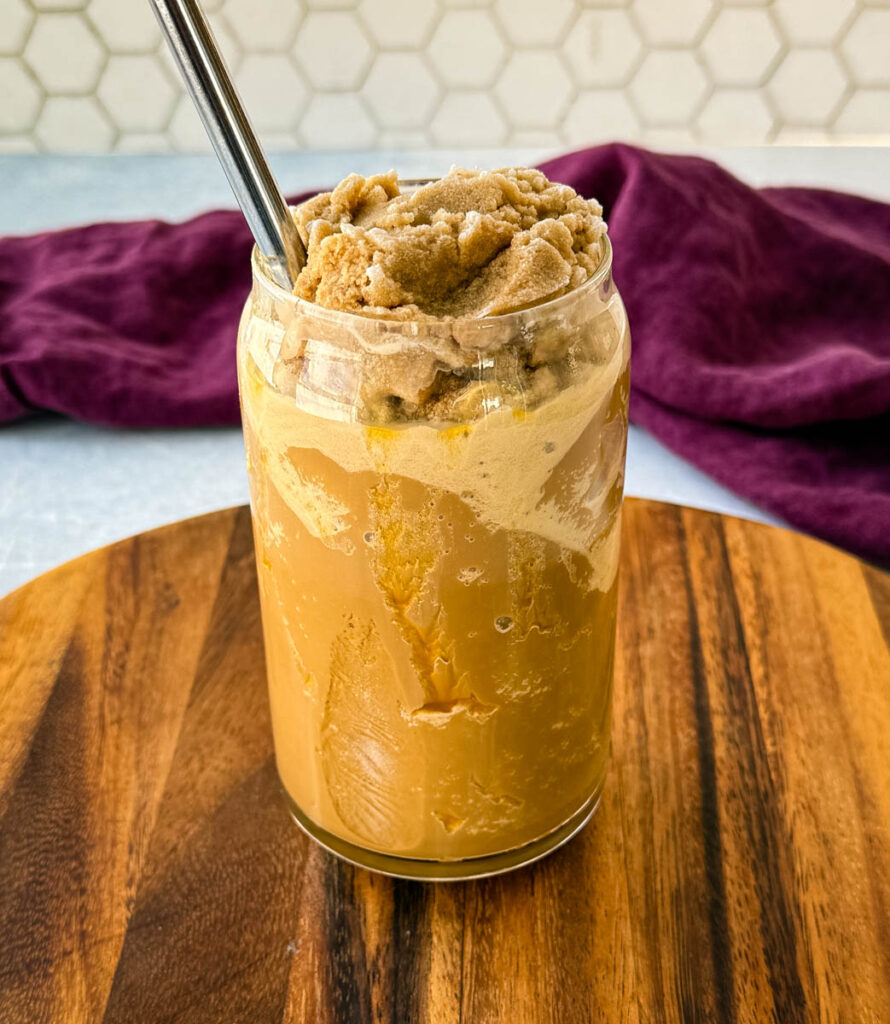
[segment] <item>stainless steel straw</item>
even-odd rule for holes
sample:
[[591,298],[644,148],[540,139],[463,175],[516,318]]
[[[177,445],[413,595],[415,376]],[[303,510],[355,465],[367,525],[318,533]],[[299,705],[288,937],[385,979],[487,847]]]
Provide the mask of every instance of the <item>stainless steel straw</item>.
[[[269,274],[281,285],[289,290],[306,261],[306,253],[288,208],[254,132],[202,11],[196,0],[151,0],[156,15],[209,137],[267,265]],[[269,102],[276,102],[276,96],[269,96]]]

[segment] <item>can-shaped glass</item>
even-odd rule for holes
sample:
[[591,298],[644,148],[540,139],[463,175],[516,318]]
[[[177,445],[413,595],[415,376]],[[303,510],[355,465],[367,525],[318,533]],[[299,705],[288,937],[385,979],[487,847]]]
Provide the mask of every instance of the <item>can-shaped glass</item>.
[[582,827],[598,804],[608,765],[621,509],[627,427],[630,341],[625,310],[612,281],[610,245],[604,237],[600,268],[584,284],[548,302],[504,315],[464,320],[398,320],[335,311],[295,297],[268,278],[255,252],[252,287],[239,330],[238,367],[275,750],[280,779],[296,821],[324,847],[353,862],[388,874],[432,880],[483,876],[531,862],[564,842]]

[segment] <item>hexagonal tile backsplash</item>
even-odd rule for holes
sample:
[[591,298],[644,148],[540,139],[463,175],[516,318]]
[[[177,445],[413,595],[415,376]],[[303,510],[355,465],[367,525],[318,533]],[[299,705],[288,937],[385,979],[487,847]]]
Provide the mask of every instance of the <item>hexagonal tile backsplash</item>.
[[[273,0],[206,0],[205,8],[261,137],[273,148],[478,147],[502,145],[576,146],[615,138],[674,145],[825,141],[890,145],[890,0]],[[0,151],[203,151],[209,146],[163,45],[147,0],[0,0]]]

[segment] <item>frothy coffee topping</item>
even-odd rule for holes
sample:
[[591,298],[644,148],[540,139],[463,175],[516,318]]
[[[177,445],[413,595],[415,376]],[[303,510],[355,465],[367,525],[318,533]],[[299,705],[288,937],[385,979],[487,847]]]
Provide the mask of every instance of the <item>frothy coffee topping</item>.
[[395,174],[348,177],[331,192],[314,197],[294,211],[309,259],[296,283],[295,294],[305,302],[279,303],[280,334],[275,335],[265,314],[257,326],[264,340],[254,351],[279,391],[322,415],[341,416],[368,424],[470,422],[506,406],[522,412],[538,406],[610,361],[620,332],[607,306],[611,283],[601,206],[529,168],[485,172],[455,169],[442,179],[402,193]]
[[395,172],[367,177],[351,174],[331,192],[318,195],[301,206],[294,214],[308,253],[308,263],[295,282],[296,295],[331,309],[402,319],[482,318],[519,310],[548,301],[585,282],[602,261],[601,240],[606,230],[599,203],[579,196],[571,187],[550,182],[542,172],[524,167],[483,172],[456,168],[440,179],[402,194]]

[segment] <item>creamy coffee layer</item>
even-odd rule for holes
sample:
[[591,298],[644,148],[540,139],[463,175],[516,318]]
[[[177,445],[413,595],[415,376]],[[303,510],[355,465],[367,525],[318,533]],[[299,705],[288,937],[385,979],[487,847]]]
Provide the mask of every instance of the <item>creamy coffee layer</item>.
[[614,366],[602,374],[613,386],[598,397],[593,387],[569,390],[519,418],[508,410],[459,430],[413,423],[394,428],[322,419],[271,388],[248,352],[241,371],[267,659],[278,765],[286,788],[301,812],[325,829],[351,842],[399,856],[454,859],[483,856],[532,842],[570,818],[601,786],[607,758],[627,391],[626,351],[621,345]]
[[[624,424],[619,414],[621,402],[626,402],[627,351],[613,325],[608,337],[598,339],[605,355],[598,364],[575,364],[575,384],[557,389],[543,402],[524,397],[531,407],[502,403],[503,393],[496,381],[480,386],[489,396],[487,415],[459,425],[425,422],[365,424],[326,414],[330,407],[317,392],[301,389],[297,400],[270,387],[244,413],[252,418],[268,453],[265,469],[311,531],[335,547],[341,544],[353,520],[341,501],[327,494],[322,478],[309,476],[294,465],[293,451],[317,451],[350,473],[386,473],[412,479],[457,494],[491,528],[521,530],[547,538],[596,565],[589,584],[608,590],[617,567],[617,548],[607,553],[600,551],[603,529],[614,510],[610,497],[623,482]],[[258,368],[269,364],[269,348],[274,351],[276,335],[261,318],[246,323],[247,349]],[[590,437],[595,427],[596,452],[587,452],[581,439]],[[311,415],[295,415],[295,408]]]

